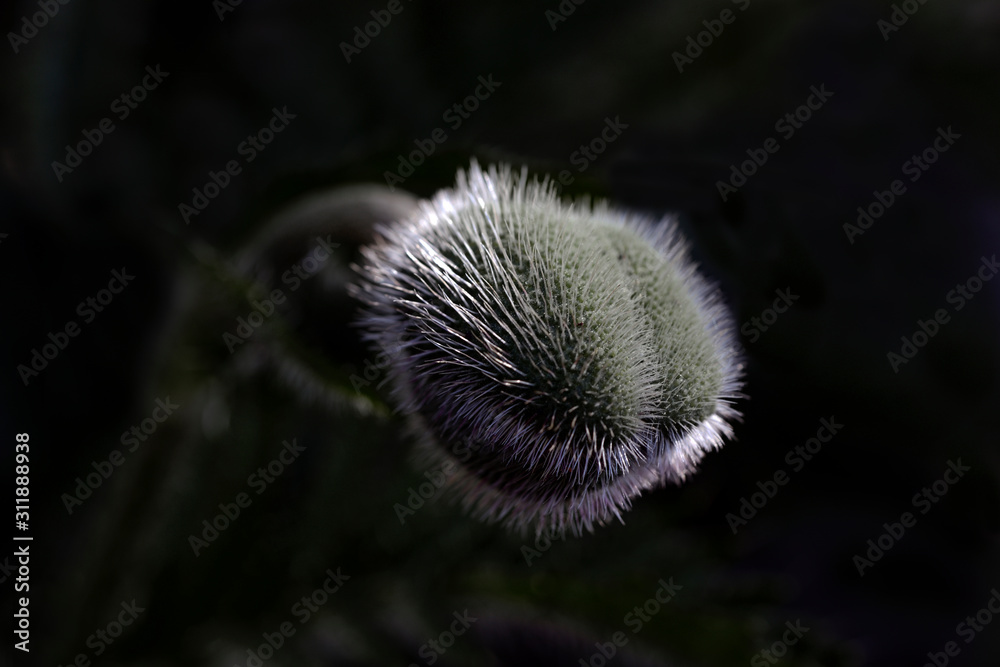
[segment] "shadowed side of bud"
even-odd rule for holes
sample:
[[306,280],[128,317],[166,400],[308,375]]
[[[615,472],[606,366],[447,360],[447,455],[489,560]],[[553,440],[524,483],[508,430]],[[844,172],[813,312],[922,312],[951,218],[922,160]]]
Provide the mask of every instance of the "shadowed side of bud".
[[640,492],[668,480],[681,481],[709,449],[720,447],[737,413],[731,405],[739,389],[739,368],[731,322],[715,291],[696,274],[672,221],[655,222],[600,206],[561,204],[549,182],[537,183],[504,167],[483,172],[474,161],[467,175],[459,171],[456,189],[441,191],[413,216],[381,231],[380,240],[365,249],[361,277],[352,291],[366,304],[362,321],[366,337],[390,357],[394,396],[420,436],[422,449],[432,463],[457,466],[449,482],[474,514],[522,530],[533,525],[539,532],[581,532],[620,514]]

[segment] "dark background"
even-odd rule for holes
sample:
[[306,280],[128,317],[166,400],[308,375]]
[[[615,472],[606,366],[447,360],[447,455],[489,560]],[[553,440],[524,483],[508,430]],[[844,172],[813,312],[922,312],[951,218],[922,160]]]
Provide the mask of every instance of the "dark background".
[[[920,665],[951,640],[962,650],[950,665],[995,666],[1000,652],[1000,618],[966,643],[955,626],[984,607],[1000,580],[1000,458],[997,447],[1000,284],[990,281],[958,312],[946,296],[1000,249],[1000,196],[997,185],[1000,6],[984,1],[927,2],[886,40],[877,25],[894,11],[888,2],[853,2],[639,3],[584,2],[553,29],[546,14],[559,4],[401,2],[402,11],[348,63],[340,46],[388,3],[243,2],[220,17],[210,3],[72,1],[15,52],[8,35],[0,62],[3,84],[0,211],[3,317],[2,452],[12,468],[14,433],[31,433],[32,654],[11,650],[12,574],[3,560],[3,650],[14,664],[64,665],[82,653],[95,664],[246,666],[248,653],[287,620],[297,631],[265,665],[427,665],[419,649],[465,610],[478,619],[436,663],[443,665],[577,665],[621,629],[630,640],[616,664],[746,665],[798,619],[810,629],[779,665]],[[735,438],[684,485],[644,494],[620,524],[547,546],[471,519],[446,500],[430,501],[401,525],[393,508],[427,478],[410,459],[408,436],[374,384],[356,392],[349,379],[376,358],[356,338],[355,307],[342,288],[374,211],[308,218],[333,230],[339,253],[233,355],[222,340],[251,309],[249,286],[293,265],[311,245],[311,230],[274,221],[277,213],[312,194],[356,183],[377,183],[438,126],[448,137],[399,189],[424,197],[449,184],[469,160],[509,162],[541,175],[572,171],[567,197],[588,194],[656,215],[676,212],[706,274],[719,283],[740,325],[761,314],[786,287],[800,298],[746,349],[746,394]],[[167,397],[182,406],[71,514],[63,498]],[[16,369],[72,319],[81,332],[26,387]],[[196,557],[188,539],[242,491],[254,502]],[[725,518],[780,469],[790,481],[734,536]],[[917,523],[861,577],[852,560],[907,510]],[[842,227],[898,178],[906,192],[853,244]],[[781,148],[724,203],[715,185],[772,136]],[[177,209],[233,158],[243,170],[187,225]],[[51,166],[106,116],[116,128],[60,182]],[[941,307],[951,319],[896,373],[886,358]],[[89,324],[75,310],[123,266],[137,278]],[[845,426],[801,471],[792,472],[784,457],[831,417]],[[294,437],[306,451],[258,496],[246,480]],[[972,469],[925,515],[910,500],[957,459]],[[290,609],[338,567],[351,579],[302,625]],[[635,635],[623,620],[669,577],[684,588]],[[237,146],[285,106],[295,117],[251,163],[244,162]],[[948,126],[962,136],[914,183],[901,167]],[[144,611],[100,657],[87,640],[133,598]],[[821,84],[834,95],[787,141],[775,131],[775,120],[796,109]],[[728,7],[736,18],[680,73],[672,57]],[[170,74],[123,120],[110,107],[156,65]],[[581,173],[570,156],[598,135],[609,117],[629,126]],[[489,75],[502,84],[455,130],[442,117]],[[39,10],[37,3],[15,2],[3,8],[5,35]]]

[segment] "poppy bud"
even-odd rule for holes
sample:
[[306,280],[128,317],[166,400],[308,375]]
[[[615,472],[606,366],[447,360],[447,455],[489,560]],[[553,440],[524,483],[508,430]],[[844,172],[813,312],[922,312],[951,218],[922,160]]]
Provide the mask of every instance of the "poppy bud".
[[578,534],[621,514],[639,493],[667,481],[680,482],[691,472],[707,450],[719,448],[730,433],[741,370],[732,322],[715,289],[697,274],[673,220],[655,221],[597,204],[561,204],[550,182],[529,181],[525,171],[513,176],[507,166],[484,171],[473,161],[468,173],[459,171],[456,188],[440,191],[407,219],[381,229],[379,238],[365,249],[354,293],[365,305],[361,322],[366,336],[386,358],[395,401],[409,417],[432,464],[451,471],[446,481],[472,513],[522,531],[532,525],[538,532]]

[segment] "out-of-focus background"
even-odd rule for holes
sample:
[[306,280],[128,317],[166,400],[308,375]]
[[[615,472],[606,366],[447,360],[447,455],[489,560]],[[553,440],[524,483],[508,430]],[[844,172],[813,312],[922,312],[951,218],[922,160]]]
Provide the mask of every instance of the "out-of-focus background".
[[[15,433],[30,435],[30,526],[23,532],[5,514],[0,562],[4,664],[47,665],[824,665],[997,665],[999,652],[1000,468],[998,403],[1000,198],[998,189],[1000,6],[990,1],[816,2],[750,0],[707,2],[291,2],[222,0],[200,3],[40,0],[3,5],[0,224],[3,506],[14,512]],[[655,216],[676,213],[697,259],[731,304],[746,354],[746,394],[734,442],[708,457],[687,484],[644,494],[620,523],[576,539],[537,542],[470,519],[436,490],[435,474],[410,460],[410,437],[389,403],[379,358],[360,342],[345,284],[370,227],[449,184],[473,157],[563,178],[562,195],[599,197]],[[17,568],[14,535],[30,535],[30,655],[14,649]]]

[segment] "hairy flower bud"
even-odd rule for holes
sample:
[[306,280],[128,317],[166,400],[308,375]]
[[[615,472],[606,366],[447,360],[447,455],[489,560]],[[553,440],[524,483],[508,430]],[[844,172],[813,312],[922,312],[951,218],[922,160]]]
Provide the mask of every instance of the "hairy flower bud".
[[620,514],[639,493],[667,481],[681,482],[708,450],[720,447],[737,413],[730,403],[738,395],[740,369],[732,323],[715,290],[698,275],[672,220],[654,221],[599,205],[560,203],[549,181],[528,181],[526,171],[515,177],[506,166],[482,171],[474,161],[467,175],[460,171],[455,189],[442,191],[410,217],[380,231],[381,237],[363,251],[364,261],[354,293],[366,304],[362,321],[366,336],[388,357],[394,397],[411,420],[432,463],[452,472],[447,481],[474,514],[522,530],[532,525],[540,532],[577,534]]

